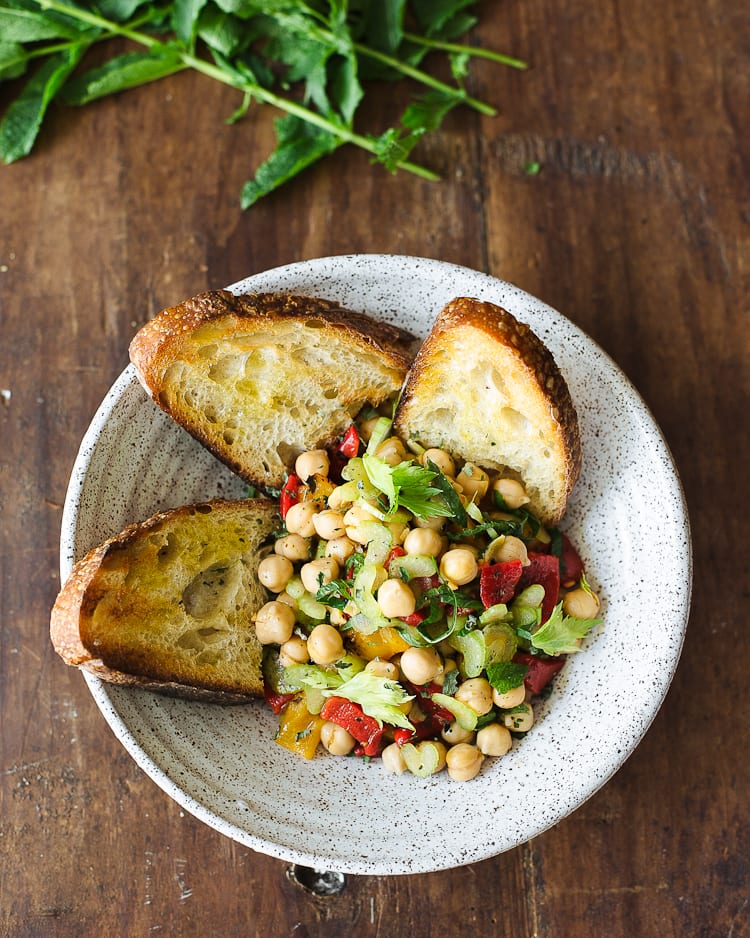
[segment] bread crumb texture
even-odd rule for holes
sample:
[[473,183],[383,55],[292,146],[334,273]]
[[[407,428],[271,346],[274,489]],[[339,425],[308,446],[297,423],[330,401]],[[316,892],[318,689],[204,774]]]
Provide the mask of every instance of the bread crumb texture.
[[301,451],[329,443],[342,433],[365,404],[377,405],[400,390],[409,362],[408,349],[411,338],[403,331],[321,299],[272,294],[238,296],[223,291],[204,294],[159,314],[138,333],[131,344],[131,357],[145,386],[163,409],[248,482],[269,489],[281,487],[285,473]]
[[90,553],[74,569],[52,612],[52,639],[59,653],[71,664],[82,665],[108,679],[107,671],[131,676],[141,681],[120,680],[122,684],[147,681],[181,683],[205,689],[257,696],[262,694],[261,651],[251,619],[268,595],[257,579],[257,568],[270,534],[280,522],[272,502],[254,499],[237,502],[216,500],[163,513],[130,528]]
[[564,512],[567,499],[580,470],[580,440],[576,413],[566,384],[551,354],[531,330],[498,306],[468,298],[453,300],[440,314],[411,368],[395,419],[398,434],[428,447],[440,447],[463,459],[524,481],[532,510],[548,523],[558,522]]

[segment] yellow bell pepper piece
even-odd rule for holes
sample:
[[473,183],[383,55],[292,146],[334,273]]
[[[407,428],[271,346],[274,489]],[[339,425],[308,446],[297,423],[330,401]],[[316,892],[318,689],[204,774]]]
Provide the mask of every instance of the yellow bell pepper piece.
[[307,708],[303,697],[294,697],[280,713],[279,727],[275,740],[278,744],[292,752],[302,756],[307,759],[312,759],[320,739],[322,727],[325,721],[319,717],[310,713]]
[[393,627],[384,627],[368,635],[358,633],[353,630],[348,634],[347,639],[361,657],[369,661],[378,658],[382,660],[388,660],[395,655],[403,652],[410,646]]

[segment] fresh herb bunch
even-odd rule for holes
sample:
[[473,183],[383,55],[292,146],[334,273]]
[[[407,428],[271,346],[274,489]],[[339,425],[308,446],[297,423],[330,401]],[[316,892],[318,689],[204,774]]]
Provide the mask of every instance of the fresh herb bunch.
[[[517,68],[525,68],[524,62],[492,51],[454,42],[477,22],[473,0],[165,0],[0,0],[0,82],[31,75],[0,121],[0,158],[8,164],[30,153],[50,103],[57,98],[71,105],[81,105],[190,68],[240,91],[242,103],[227,120],[232,123],[244,116],[252,102],[267,103],[286,113],[275,121],[276,148],[242,189],[241,204],[245,208],[347,142],[360,147],[391,172],[402,169],[432,181],[438,178],[432,171],[407,159],[423,135],[437,129],[449,110],[463,103],[489,116],[496,113],[491,106],[470,96],[463,85],[471,56],[479,56]],[[429,90],[411,100],[396,126],[376,134],[354,130],[354,120],[368,80],[397,80],[408,76]],[[442,82],[419,67],[430,50],[449,56],[452,83]],[[92,45],[119,39],[118,52],[102,64],[87,70],[80,64]],[[122,39],[130,42],[134,48],[121,52]]]

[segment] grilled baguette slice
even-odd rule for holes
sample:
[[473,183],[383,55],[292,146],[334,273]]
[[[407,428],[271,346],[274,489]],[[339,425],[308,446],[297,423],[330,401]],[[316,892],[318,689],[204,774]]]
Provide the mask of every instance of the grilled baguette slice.
[[367,402],[375,406],[399,392],[411,358],[409,347],[414,338],[403,331],[322,299],[280,294],[233,295],[226,291],[204,293],[161,312],[134,336],[129,353],[142,382],[157,404],[247,482],[265,489],[278,489],[299,452],[332,443],[349,425],[353,417]]
[[577,415],[567,386],[549,350],[527,326],[517,321],[510,313],[491,303],[463,297],[452,300],[439,314],[430,333],[413,362],[395,417],[395,431],[406,440],[415,440],[427,447],[440,447],[465,460],[491,470],[508,472],[523,482],[530,500],[530,509],[547,524],[557,523],[564,513],[568,497],[580,472],[581,452]]
[[253,499],[233,502],[217,499],[160,513],[123,531],[88,553],[74,568],[57,599],[51,615],[51,639],[56,650],[67,663],[84,669],[111,683],[140,686],[175,696],[229,703],[244,701],[263,694],[261,666],[262,647],[257,640],[251,618],[267,600],[267,593],[256,577],[263,546],[281,521],[271,500]]

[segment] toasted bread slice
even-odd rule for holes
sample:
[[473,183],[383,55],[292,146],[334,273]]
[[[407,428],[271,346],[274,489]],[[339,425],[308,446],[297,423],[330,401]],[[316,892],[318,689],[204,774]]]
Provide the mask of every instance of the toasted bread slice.
[[141,381],[158,405],[246,481],[268,490],[282,487],[285,475],[301,451],[332,443],[367,402],[375,406],[399,392],[410,361],[409,346],[413,338],[400,329],[344,309],[334,302],[314,298],[275,294],[234,295],[223,291],[202,294],[158,314],[135,335],[129,351]]
[[269,597],[256,577],[263,546],[281,522],[272,501],[256,499],[232,502],[217,499],[164,512],[131,526],[93,550],[76,564],[58,597],[51,615],[51,636],[54,647],[66,663],[83,668],[106,681],[126,685],[135,685],[177,696],[223,702],[240,702],[263,694],[261,666],[262,648],[256,637],[251,618]]
[[411,368],[395,417],[395,429],[402,438],[415,440],[427,447],[438,447],[486,469],[508,472],[523,482],[530,500],[530,509],[545,522],[553,525],[563,516],[568,498],[580,471],[581,453],[577,416],[567,386],[549,350],[528,327],[498,306],[470,298],[456,298],[442,310]]

